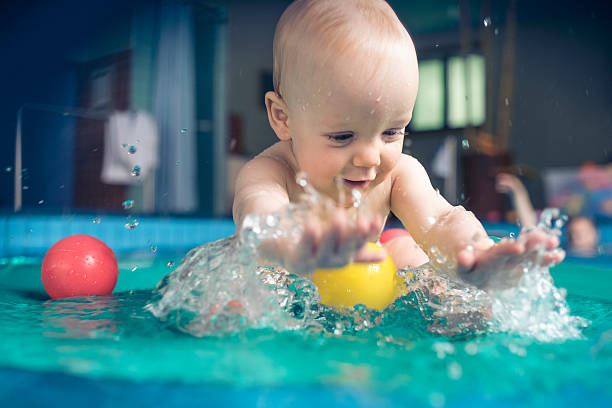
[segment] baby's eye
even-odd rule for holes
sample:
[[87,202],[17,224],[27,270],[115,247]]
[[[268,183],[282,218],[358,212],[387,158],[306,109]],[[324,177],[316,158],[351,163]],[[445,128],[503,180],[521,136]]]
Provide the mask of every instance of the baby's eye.
[[333,142],[338,144],[342,144],[347,142],[353,137],[353,133],[340,133],[338,134],[327,134],[328,139]]
[[400,128],[398,129],[390,129],[383,132],[383,134],[386,138],[387,139],[395,140],[396,138],[403,137],[405,134],[405,128]]

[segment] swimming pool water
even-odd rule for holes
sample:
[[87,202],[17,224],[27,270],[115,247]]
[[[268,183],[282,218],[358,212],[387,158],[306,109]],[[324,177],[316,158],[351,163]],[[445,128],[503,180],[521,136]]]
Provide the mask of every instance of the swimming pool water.
[[566,287],[572,314],[591,320],[592,324],[583,330],[584,339],[553,343],[540,343],[532,339],[503,333],[493,333],[456,339],[428,334],[425,322],[409,322],[387,330],[374,329],[354,335],[335,336],[328,333],[255,329],[231,336],[197,338],[166,328],[143,307],[150,298],[152,286],[181,258],[181,254],[157,254],[146,256],[120,258],[120,280],[113,295],[55,300],[48,300],[40,281],[40,258],[6,257],[0,266],[0,400],[10,401],[12,406],[65,406],[66,398],[76,405],[89,401],[90,406],[143,406],[148,401],[174,407],[199,402],[210,406],[247,404],[262,406],[311,406],[322,401],[338,406],[471,406],[475,404],[545,406],[579,404],[602,406],[612,403],[612,294],[610,279],[611,268],[605,263],[569,260],[552,270],[557,286]]

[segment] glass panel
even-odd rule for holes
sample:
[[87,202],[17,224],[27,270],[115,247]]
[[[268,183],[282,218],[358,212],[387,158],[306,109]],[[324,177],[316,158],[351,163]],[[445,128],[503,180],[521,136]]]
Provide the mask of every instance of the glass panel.
[[470,107],[466,102],[468,98],[466,86],[467,78],[465,69],[465,65],[463,57],[451,57],[448,61],[447,77],[448,91],[448,108],[447,119],[449,127],[454,128],[465,127],[468,123],[469,111]]
[[448,84],[448,101],[449,101],[447,118],[449,127],[454,128],[464,127],[470,124],[476,126],[484,123],[486,111],[485,106],[486,97],[485,92],[485,70],[484,57],[480,55],[470,55],[466,58],[460,57],[453,57],[449,59],[448,64],[447,78]]
[[486,99],[485,78],[486,74],[485,69],[485,63],[483,55],[469,55],[467,59],[469,78],[470,94],[468,99],[470,107],[470,121],[472,125],[477,126],[484,123],[486,114]]
[[444,127],[444,71],[443,60],[431,60],[421,61],[419,65],[419,89],[411,124],[411,129],[415,131],[419,131],[440,129]]

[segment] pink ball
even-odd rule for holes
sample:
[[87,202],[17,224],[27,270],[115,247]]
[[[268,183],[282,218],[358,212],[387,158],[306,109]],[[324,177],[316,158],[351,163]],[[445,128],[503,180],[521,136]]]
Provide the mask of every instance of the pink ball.
[[410,233],[406,230],[402,228],[390,228],[382,232],[379,240],[381,244],[383,244],[397,237],[402,236],[410,236]]
[[116,284],[118,276],[118,265],[113,251],[103,241],[88,235],[73,235],[62,239],[53,245],[46,254],[43,260],[41,271],[42,283],[49,296],[54,299],[76,296],[107,295],[111,293]]

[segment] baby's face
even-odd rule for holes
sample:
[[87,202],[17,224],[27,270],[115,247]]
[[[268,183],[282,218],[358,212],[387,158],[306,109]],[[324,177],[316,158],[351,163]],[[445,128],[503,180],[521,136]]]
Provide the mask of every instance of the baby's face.
[[[418,73],[415,59],[396,52],[375,61],[354,60],[349,63],[338,64],[304,81],[289,106],[289,130],[293,145],[293,151],[301,171],[306,171],[310,183],[320,192],[337,199],[336,177],[346,189],[357,189],[366,194],[388,177],[401,156],[405,129],[411,118],[418,86]],[[372,75],[372,63],[379,65]],[[371,64],[366,70],[362,64]]]

